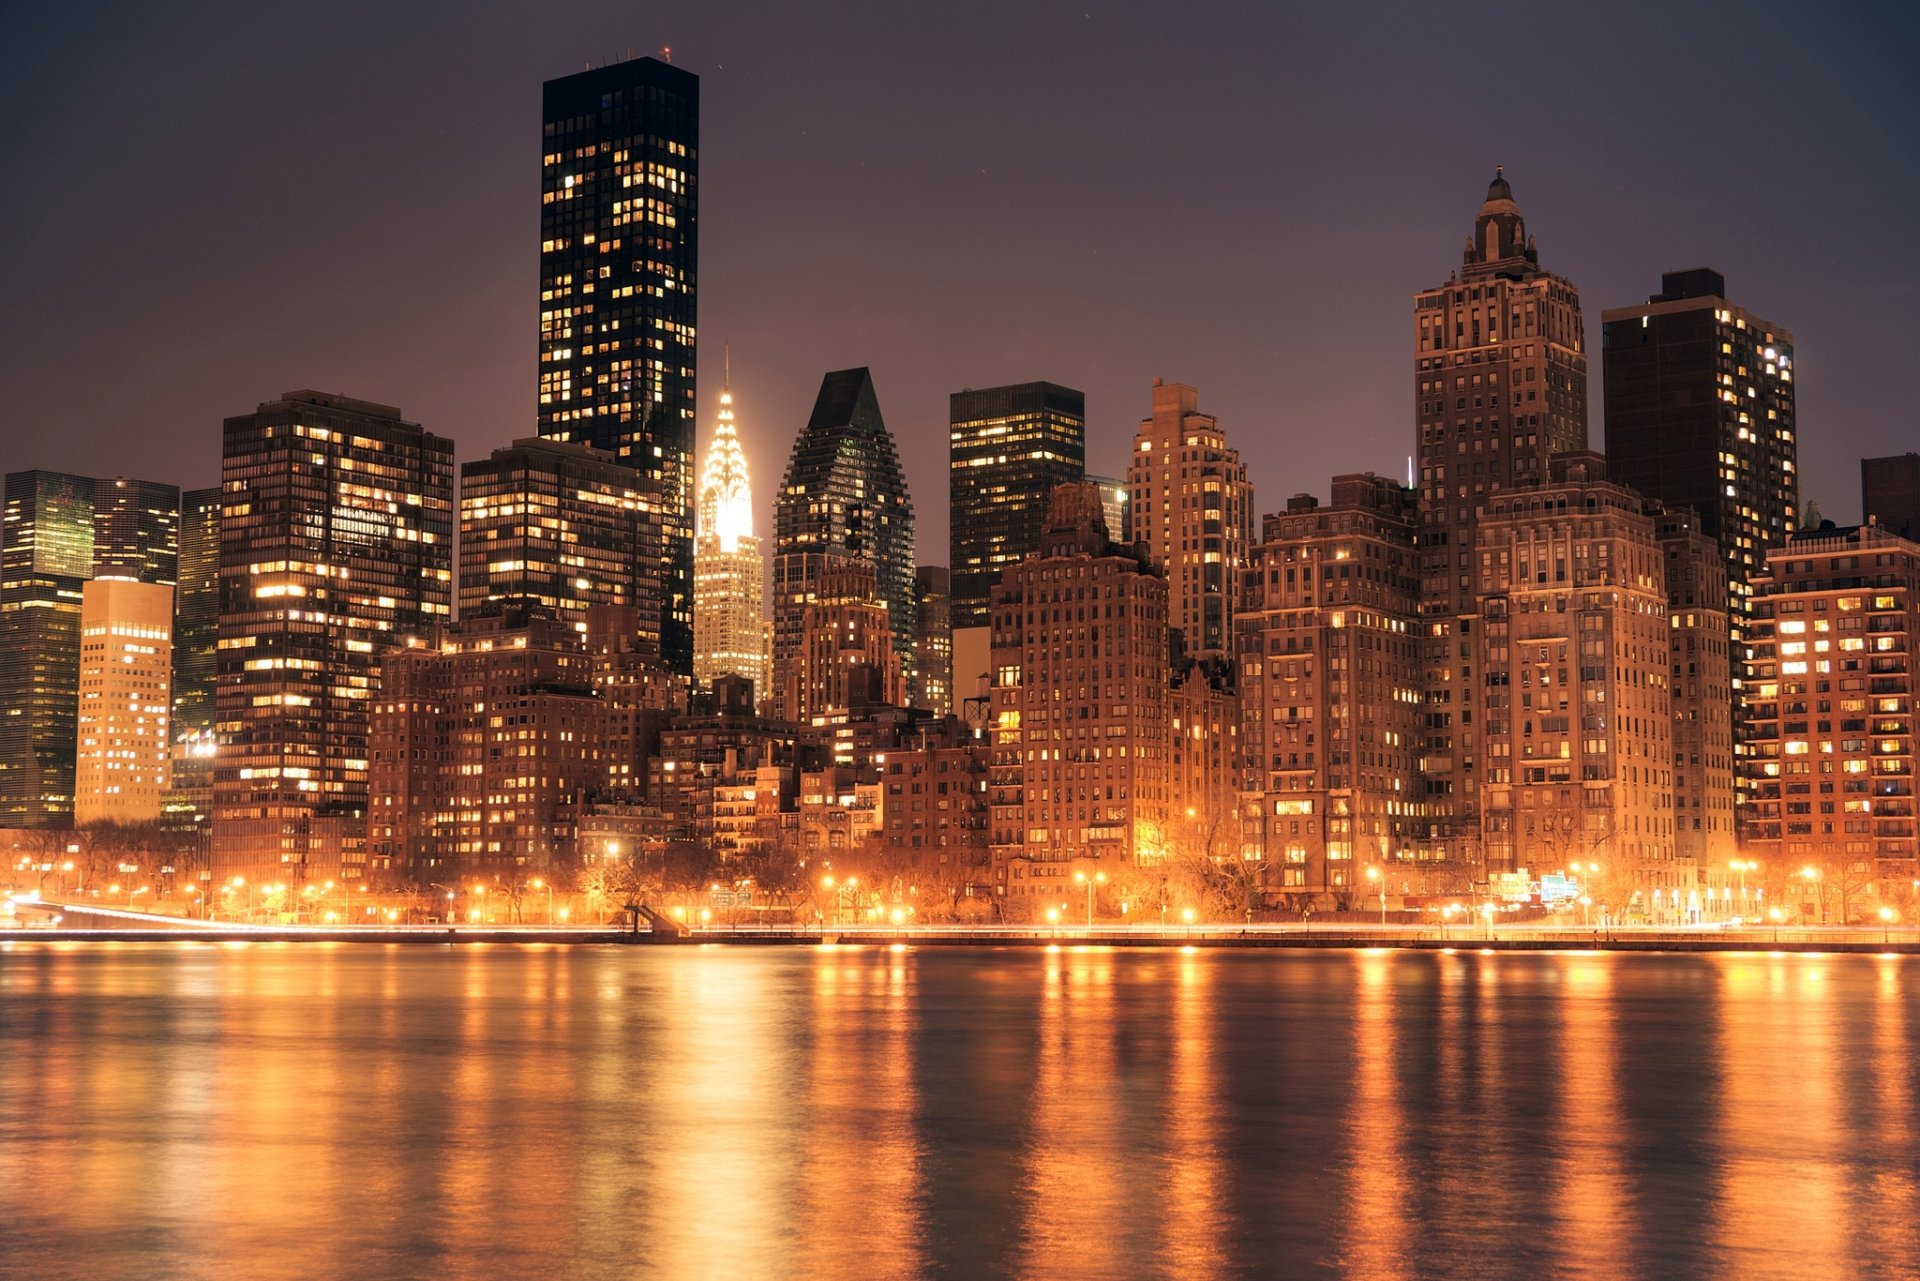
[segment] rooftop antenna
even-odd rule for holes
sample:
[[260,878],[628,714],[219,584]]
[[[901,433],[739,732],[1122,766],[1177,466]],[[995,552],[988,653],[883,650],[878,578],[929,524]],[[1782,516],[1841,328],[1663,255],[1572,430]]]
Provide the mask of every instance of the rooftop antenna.
[[662,46],[662,57],[664,62],[671,64],[671,46]]
[[1414,487],[1414,457],[1410,454],[1407,458],[1407,487],[1410,489]]

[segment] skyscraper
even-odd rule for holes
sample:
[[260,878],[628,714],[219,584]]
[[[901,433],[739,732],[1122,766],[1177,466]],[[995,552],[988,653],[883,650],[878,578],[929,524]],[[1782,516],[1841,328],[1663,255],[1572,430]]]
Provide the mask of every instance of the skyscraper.
[[1216,419],[1197,411],[1198,393],[1193,387],[1153,380],[1151,416],[1140,423],[1128,467],[1133,541],[1145,543],[1150,560],[1168,576],[1169,624],[1181,632],[1188,654],[1222,656],[1232,651],[1233,619],[1241,590],[1241,578],[1251,540],[1253,495],[1237,450],[1229,448]]
[[201,744],[212,747],[218,630],[219,539],[222,490],[217,486],[182,493],[174,632],[173,731],[176,743],[189,747]]
[[753,682],[756,703],[771,707],[766,648],[765,558],[761,540],[753,534],[753,504],[747,463],[736,432],[730,387],[724,383],[718,416],[702,469],[699,493],[699,530],[695,546],[694,643],[694,678],[704,687],[723,675],[744,676]]
[[907,702],[906,676],[893,644],[890,611],[877,596],[874,564],[863,556],[830,559],[813,584],[812,598],[803,612],[783,716],[796,725],[816,724],[826,713],[877,704],[899,706]]
[[43,471],[8,474],[5,483],[4,529],[0,531],[0,709],[0,826],[65,826],[72,818],[80,661],[80,628],[84,583],[97,574],[171,586],[177,575],[177,487],[120,477],[100,479]]
[[1703,268],[1662,275],[1662,290],[1642,305],[1603,312],[1606,443],[1613,477],[1673,508],[1691,508],[1725,555],[1736,628],[1745,614],[1749,580],[1762,571],[1768,550],[1782,545],[1797,525],[1798,491],[1792,334],[1727,302],[1725,282],[1718,272]]
[[369,764],[368,727],[382,653],[408,636],[448,622],[452,604],[453,463],[451,442],[402,419],[397,408],[302,389],[224,423],[217,720],[219,745],[214,784],[213,859],[220,871],[299,880],[321,874],[357,874],[365,868]]
[[909,701],[912,706],[932,711],[936,716],[947,716],[953,712],[953,666],[950,585],[950,575],[947,567],[922,565],[916,571],[915,584],[916,606],[916,636],[913,667],[909,675]]
[[599,450],[552,440],[524,439],[462,467],[459,599],[462,618],[521,604],[534,604],[578,630],[584,630],[586,610],[599,605],[633,605],[640,638],[656,656],[660,653],[664,588],[662,504],[656,482]]
[[602,449],[657,484],[664,507],[662,646],[668,667],[690,673],[692,660],[699,81],[695,75],[660,61],[643,57],[546,82],[543,94],[538,434]]
[[85,583],[81,617],[74,814],[76,825],[103,819],[129,823],[158,821],[169,785],[172,745],[170,729],[173,609],[174,588],[125,577],[101,577]]
[[776,502],[775,533],[774,679],[782,705],[790,698],[785,689],[800,640],[800,622],[822,576],[832,562],[863,555],[873,562],[879,599],[886,605],[897,659],[911,664],[914,638],[914,569],[913,509],[892,437],[882,418],[868,369],[857,368],[827,373],[808,422],[799,435]]
[[1910,452],[1903,455],[1863,459],[1861,463],[1863,522],[1877,524],[1889,532],[1910,540],[1920,539],[1920,454]]
[[1007,568],[1032,554],[1044,531],[1048,499],[1054,485],[1080,480],[1084,472],[1085,401],[1082,392],[1046,381],[953,393],[950,397],[950,561],[953,628],[986,627],[991,591]]
[[1492,494],[1548,480],[1551,455],[1587,448],[1587,362],[1578,291],[1571,281],[1544,271],[1509,185],[1498,167],[1466,244],[1461,269],[1441,285],[1415,294],[1414,326],[1421,561],[1427,727],[1421,765],[1430,859],[1471,863],[1477,858],[1480,821],[1478,786],[1483,744],[1466,716],[1474,683],[1474,646],[1467,632],[1475,606],[1474,525]]

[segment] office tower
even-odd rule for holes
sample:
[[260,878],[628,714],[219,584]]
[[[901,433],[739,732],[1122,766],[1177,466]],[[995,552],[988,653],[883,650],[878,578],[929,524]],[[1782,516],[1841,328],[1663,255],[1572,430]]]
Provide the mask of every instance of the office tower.
[[581,630],[587,610],[598,605],[633,605],[640,637],[658,654],[662,641],[664,517],[656,481],[614,461],[611,455],[585,446],[535,438],[523,440],[461,467],[459,604],[462,618],[530,604]]
[[1125,479],[1089,475],[1085,478],[1096,485],[1101,498],[1103,513],[1109,537],[1116,542],[1128,545],[1133,541],[1129,511],[1129,488]]
[[1475,609],[1474,524],[1492,494],[1547,480],[1550,456],[1587,448],[1587,363],[1578,291],[1571,282],[1544,270],[1507,181],[1498,167],[1456,273],[1442,285],[1415,294],[1414,330],[1424,662],[1429,705],[1422,764],[1422,804],[1428,816],[1426,857],[1469,867],[1477,861],[1481,814],[1477,786],[1483,743],[1464,716],[1475,681],[1472,638],[1464,632]]
[[800,640],[800,622],[820,577],[832,562],[863,555],[873,564],[879,598],[887,607],[896,658],[911,664],[914,634],[913,581],[915,567],[912,506],[893,440],[883,421],[868,369],[858,368],[826,374],[809,420],[797,439],[776,503],[775,520],[773,677],[777,706],[790,705],[792,667]]
[[1188,654],[1221,656],[1229,652],[1246,553],[1251,540],[1252,492],[1237,451],[1229,448],[1215,418],[1197,413],[1197,392],[1193,387],[1153,380],[1152,413],[1137,430],[1128,475],[1133,541],[1144,543],[1150,560],[1168,576],[1170,625],[1180,631]]
[[1889,532],[1911,540],[1920,539],[1920,454],[1908,453],[1903,455],[1863,459],[1861,463],[1863,522],[1876,524]]
[[199,745],[212,748],[218,620],[219,538],[222,491],[216,486],[182,493],[173,646],[173,731],[176,742],[190,751]]
[[1266,891],[1288,907],[1349,905],[1368,891],[1366,867],[1382,868],[1413,857],[1421,831],[1418,766],[1423,720],[1415,496],[1411,490],[1369,473],[1334,477],[1330,504],[1323,507],[1312,495],[1296,495],[1283,512],[1267,515],[1246,576],[1246,596],[1237,620],[1246,845],[1264,851]]
[[81,610],[74,810],[75,824],[105,820],[126,823],[158,821],[169,785],[172,744],[170,728],[174,588],[131,578],[100,577],[85,583]]
[[[576,835],[587,797],[602,783],[602,708],[585,639],[571,620],[558,619],[539,606],[515,606],[423,634],[386,654],[369,728],[371,770],[369,852],[373,866],[402,871],[418,881],[480,875],[511,885],[576,863]],[[500,750],[510,735],[512,750]]]
[[65,826],[72,820],[83,584],[96,573],[172,586],[177,574],[177,517],[180,493],[174,486],[125,478],[98,479],[45,471],[27,471],[6,476],[4,526],[0,533],[0,708],[0,827]]
[[1663,552],[1670,630],[1674,830],[1674,858],[1704,871],[1737,855],[1732,690],[1733,655],[1730,633],[1725,563],[1715,542],[1701,531],[1699,516],[1690,510],[1653,512],[1656,531]]
[[991,792],[993,858],[1011,904],[1028,916],[1072,890],[1076,862],[1117,868],[1171,856],[1167,582],[1154,568],[1107,539],[1097,490],[1085,482],[1055,487],[1042,544],[1029,559],[1009,569],[994,593],[992,609],[993,714]]
[[366,855],[369,718],[384,650],[451,621],[454,468],[451,442],[402,419],[397,408],[301,389],[224,423],[218,675],[212,855],[217,873],[299,880],[364,872]]
[[909,674],[909,701],[912,706],[933,712],[937,716],[946,716],[953,712],[953,669],[950,574],[945,566],[919,566],[915,576],[915,639],[913,668]]
[[878,595],[874,565],[864,557],[828,562],[814,582],[812,596],[802,615],[784,716],[796,725],[816,724],[831,711],[870,705],[904,706],[907,702],[906,678],[894,645],[889,609]]
[[697,76],[644,57],[549,81],[543,90],[538,435],[593,446],[643,473],[661,495],[664,539],[662,553],[662,645],[666,664],[683,675],[692,669],[699,82]]
[[1822,895],[1859,893],[1876,874],[1892,887],[1906,887],[1920,874],[1920,842],[1916,838],[1916,779],[1913,732],[1914,654],[1920,639],[1920,545],[1874,526],[1803,530],[1767,555],[1766,569],[1753,583],[1752,616],[1743,689],[1750,751],[1740,762],[1747,787],[1743,832],[1749,853],[1765,865],[1811,871]]
[[724,384],[717,422],[703,465],[699,491],[699,531],[695,546],[694,649],[693,677],[700,686],[708,686],[720,676],[737,675],[752,680],[756,699],[765,702],[771,695],[766,647],[765,556],[761,541],[753,532],[753,504],[747,464],[737,436],[730,387]]
[[1735,625],[1744,616],[1749,580],[1761,571],[1767,551],[1782,544],[1797,526],[1798,492],[1792,334],[1728,302],[1724,279],[1716,272],[1703,268],[1662,275],[1662,291],[1641,305],[1603,312],[1606,445],[1613,478],[1673,508],[1689,508],[1699,515],[1703,532],[1716,540],[1726,556]]
[[1691,890],[1694,868],[1675,862],[1669,767],[1672,757],[1671,647],[1663,551],[1644,497],[1606,479],[1599,454],[1583,453],[1558,456],[1543,484],[1491,494],[1477,525],[1475,589],[1480,610],[1468,632],[1482,679],[1468,705],[1485,743],[1482,847],[1487,871],[1538,874],[1597,862],[1649,898],[1652,890]]
[[991,591],[1008,567],[1026,558],[1040,542],[1053,486],[1080,480],[1084,472],[1085,402],[1082,392],[1048,382],[1030,383],[954,393],[950,397],[950,560],[953,628],[986,627]]

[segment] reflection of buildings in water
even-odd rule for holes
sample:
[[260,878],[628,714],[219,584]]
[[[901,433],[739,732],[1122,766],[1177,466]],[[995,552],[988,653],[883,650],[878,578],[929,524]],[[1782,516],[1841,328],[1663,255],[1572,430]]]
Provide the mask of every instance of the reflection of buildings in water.
[[1153,1257],[1166,1273],[1193,1281],[1221,1274],[1227,1245],[1222,1142],[1224,1137],[1213,987],[1220,959],[1185,949],[1174,962],[1168,1074],[1165,1091],[1167,1150],[1165,1154],[1162,1237]]
[[1555,1133],[1545,1140],[1557,1160],[1551,1193],[1555,1209],[1552,1238],[1559,1255],[1552,1269],[1560,1276],[1609,1276],[1621,1268],[1622,1250],[1633,1244],[1632,1185],[1622,1163],[1632,1137],[1624,1129],[1619,1088],[1618,1004],[1614,986],[1615,955],[1557,957],[1561,992],[1552,1005],[1559,1018],[1559,1079],[1554,1089]]
[[1393,953],[1370,951],[1353,953],[1352,1083],[1345,1110],[1347,1151],[1344,1228],[1341,1249],[1343,1263],[1355,1277],[1384,1278],[1414,1275],[1407,1249],[1417,1232],[1406,1211],[1411,1208],[1404,1141],[1409,1129],[1396,1079],[1396,1066],[1401,1050],[1396,1024],[1397,999]]

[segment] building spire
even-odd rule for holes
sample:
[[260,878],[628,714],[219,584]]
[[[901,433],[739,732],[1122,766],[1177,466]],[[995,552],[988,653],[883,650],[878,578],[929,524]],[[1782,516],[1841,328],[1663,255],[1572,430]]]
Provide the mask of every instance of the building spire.
[[752,504],[747,464],[736,433],[730,388],[730,347],[723,347],[723,389],[715,427],[701,471],[698,498],[700,535],[717,535],[724,551],[736,551],[741,538],[752,536]]

